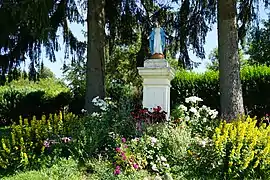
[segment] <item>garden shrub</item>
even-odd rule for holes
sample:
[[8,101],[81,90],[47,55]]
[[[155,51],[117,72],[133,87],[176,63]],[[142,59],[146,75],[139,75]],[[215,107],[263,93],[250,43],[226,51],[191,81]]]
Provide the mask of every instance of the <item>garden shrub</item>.
[[133,112],[132,110],[131,114],[136,125],[136,129],[137,135],[141,135],[149,126],[154,125],[159,123],[163,123],[167,122],[166,115],[167,114],[166,112],[162,110],[160,106],[158,106],[151,109],[143,108],[136,108]]
[[[220,110],[219,87],[219,79],[218,72],[212,71],[208,71],[202,74],[192,72],[184,71],[178,71],[172,83],[171,94],[172,108],[184,101],[186,97],[193,96],[198,96],[204,100],[204,104],[210,107],[210,108]],[[270,108],[270,67],[264,66],[246,66],[241,69],[241,79],[242,83],[243,95],[244,104],[246,112],[252,116],[256,116],[260,118],[267,114]]]
[[62,112],[58,115],[50,115],[47,119],[43,115],[41,120],[37,120],[34,116],[32,120],[24,119],[20,118],[19,124],[15,124],[11,125],[10,130],[10,136],[2,137],[0,147],[0,170],[4,172],[27,169],[30,168],[37,168],[41,165],[46,165],[46,160],[50,160],[49,156],[53,156],[52,147],[55,144],[59,144],[60,141],[65,142],[69,141],[67,135],[71,134],[71,130],[72,130],[68,124],[72,124],[76,123],[76,117],[71,114],[67,114],[63,120]]
[[220,175],[222,174],[222,169],[218,168],[219,166],[219,160],[216,150],[215,152],[214,144],[212,139],[207,137],[201,137],[195,136],[197,137],[193,137],[187,149],[187,154],[188,154],[185,158],[185,162],[183,167],[185,174],[184,172],[184,177],[187,179],[222,179],[224,178]]
[[127,141],[125,138],[117,138],[118,145],[115,149],[115,155],[113,160],[114,170],[114,175],[118,176],[123,173],[131,174],[138,171],[143,170],[147,170],[147,171],[161,176],[165,176],[165,175],[169,176],[170,169],[170,165],[167,160],[165,152],[162,151],[162,147],[167,145],[162,143],[155,137],[146,134],[139,138],[134,138]]
[[79,123],[77,123],[77,133],[74,133],[74,140],[76,144],[74,147],[73,152],[75,157],[79,158],[80,162],[83,163],[87,162],[88,159],[101,154],[110,156],[112,151],[110,150],[114,149],[115,144],[112,135],[114,134],[118,134],[126,137],[130,137],[136,135],[136,130],[135,123],[132,118],[131,113],[134,109],[131,99],[120,98],[119,102],[115,103],[109,98],[101,99],[97,97],[92,100],[92,101],[99,111],[81,118]]
[[231,123],[222,122],[219,127],[216,128],[215,133],[213,137],[215,148],[218,154],[219,158],[220,169],[222,173],[222,175],[228,179],[268,179],[270,174],[270,126],[266,127],[266,124],[262,124],[261,126],[257,127],[256,125],[257,121],[248,117],[245,121],[241,120],[235,121]]
[[191,135],[191,129],[188,127],[183,123],[183,124],[175,126],[173,125],[159,125],[153,126],[148,129],[147,134],[151,136],[155,136],[159,142],[163,145],[161,149],[161,152],[163,152],[168,160],[169,164],[172,166],[178,165],[182,164],[184,158],[187,154],[187,150],[190,143],[193,141]]
[[191,97],[186,98],[184,102],[172,110],[172,119],[174,123],[179,124],[184,123],[188,125],[191,130],[192,135],[195,136],[208,137],[212,137],[214,129],[218,125],[219,121],[217,118],[218,112],[214,109],[212,109],[204,105],[199,105],[200,102],[204,100],[195,96],[191,96]]
[[69,89],[62,83],[54,79],[42,79],[38,82],[33,82],[26,80],[13,81],[5,86],[0,86],[0,123],[5,124],[12,124],[12,122],[19,122],[19,116],[23,116],[23,118],[30,118],[35,115],[39,118],[45,114],[45,115],[57,113],[67,106],[69,102],[71,97],[71,93]]
[[144,170],[137,171],[133,171],[133,173],[129,173],[121,172],[118,176],[114,175],[111,162],[105,159],[91,159],[87,164],[86,166],[87,170],[89,173],[87,177],[87,179],[94,180],[102,180],[107,179],[114,180],[118,180],[143,179],[150,176],[149,172],[148,172]]
[[[131,106],[140,106],[141,104],[141,95],[142,95],[138,89],[132,85],[126,84],[120,80],[114,80],[112,81],[106,81],[105,86],[106,84],[106,97],[110,97],[111,99],[117,106],[122,104],[126,101],[128,101],[129,102]],[[72,87],[74,86],[72,83],[70,87],[73,94],[72,100],[71,101],[69,105],[69,111],[75,114],[82,114],[81,110],[84,109],[85,101],[85,84],[83,83],[82,82],[81,86]]]

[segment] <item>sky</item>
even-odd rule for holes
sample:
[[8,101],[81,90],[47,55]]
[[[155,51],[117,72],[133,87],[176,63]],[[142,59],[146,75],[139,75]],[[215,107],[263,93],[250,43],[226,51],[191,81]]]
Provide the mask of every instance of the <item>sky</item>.
[[[199,72],[203,72],[206,70],[206,66],[209,62],[207,58],[210,53],[214,48],[218,46],[217,29],[217,24],[214,24],[212,30],[208,34],[206,38],[206,42],[204,47],[205,49],[205,55],[206,59],[201,60],[193,54],[192,50],[189,51],[190,57],[193,61],[197,61],[201,62],[201,64],[198,68],[194,69],[194,71]],[[42,55],[43,61],[45,66],[51,69],[58,78],[62,78],[62,69],[64,61],[64,48],[61,49],[61,50],[55,53],[57,61],[53,63],[49,61],[46,57]],[[70,24],[70,27],[72,31],[77,38],[82,41],[86,41],[86,39],[83,34],[83,30],[86,31],[86,26],[75,24]],[[260,20],[267,19],[267,13],[264,9],[263,5],[261,3],[260,8]],[[29,61],[25,63],[25,68],[28,68]],[[68,63],[68,60],[65,61]]]

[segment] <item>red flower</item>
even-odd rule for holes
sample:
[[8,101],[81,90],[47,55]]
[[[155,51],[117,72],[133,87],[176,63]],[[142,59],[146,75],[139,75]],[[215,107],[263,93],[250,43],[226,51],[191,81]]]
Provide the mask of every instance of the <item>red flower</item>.
[[160,112],[161,111],[161,107],[159,106],[156,107],[158,108],[153,108],[153,111],[156,112]]

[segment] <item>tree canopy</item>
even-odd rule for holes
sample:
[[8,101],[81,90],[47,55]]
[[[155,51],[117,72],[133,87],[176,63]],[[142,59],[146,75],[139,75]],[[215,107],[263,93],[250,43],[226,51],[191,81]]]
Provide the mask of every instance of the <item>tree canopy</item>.
[[263,22],[263,27],[261,28],[253,28],[248,39],[248,44],[247,53],[250,57],[249,60],[250,64],[264,64],[269,66],[270,64],[270,20],[268,17],[268,20],[264,21]]
[[54,52],[59,50],[59,36],[57,33],[60,27],[62,30],[62,34],[64,42],[66,45],[66,54],[72,54],[76,51],[77,52],[84,47],[83,43],[78,42],[70,30],[68,24],[71,22],[81,23],[83,20],[79,13],[78,9],[74,0],[41,0],[37,1],[21,0],[14,1],[8,0],[2,0],[0,6],[0,17],[2,17],[0,24],[1,27],[6,27],[0,29],[0,47],[1,51],[0,58],[0,69],[2,77],[2,82],[5,81],[5,74],[10,70],[17,66],[28,57],[30,58],[32,64],[39,64],[42,46],[45,48],[47,57],[52,61],[56,60]]

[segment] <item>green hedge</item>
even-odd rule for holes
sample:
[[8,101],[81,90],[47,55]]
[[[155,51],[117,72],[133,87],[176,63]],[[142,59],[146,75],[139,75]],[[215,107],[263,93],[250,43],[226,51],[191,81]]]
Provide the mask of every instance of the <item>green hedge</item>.
[[[218,72],[210,71],[200,74],[192,72],[184,71],[180,71],[176,73],[176,76],[172,82],[171,97],[173,107],[178,104],[184,102],[186,97],[195,95],[203,99],[205,105],[215,109],[220,110],[219,91],[219,81]],[[241,71],[241,77],[243,92],[243,96],[245,108],[246,112],[251,115],[255,115],[261,117],[268,113],[270,109],[270,67],[264,66],[245,66]]]
[[35,115],[39,117],[44,114],[46,115],[52,113],[56,113],[60,111],[64,106],[68,105],[72,95],[70,91],[64,84],[57,80],[53,79],[42,79],[38,82],[34,82],[26,80],[13,81],[5,86],[0,86],[0,118],[1,124],[9,124],[13,121],[17,121],[20,115],[21,115],[25,118],[31,117]]

